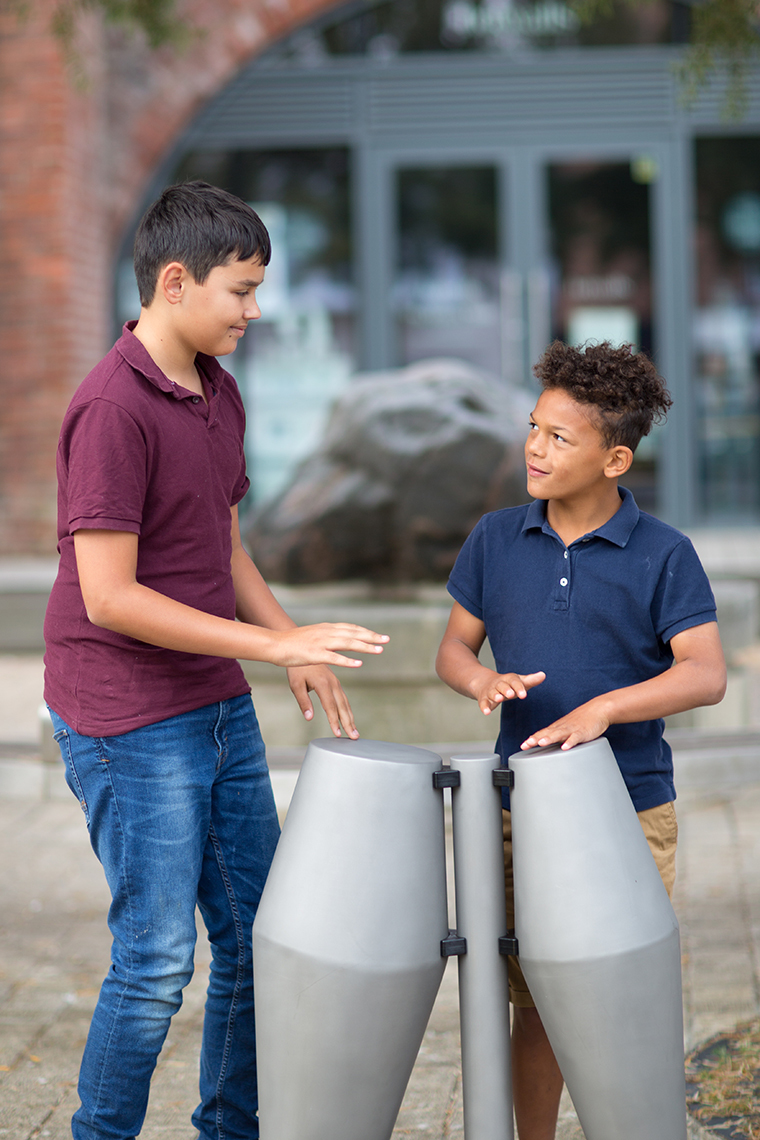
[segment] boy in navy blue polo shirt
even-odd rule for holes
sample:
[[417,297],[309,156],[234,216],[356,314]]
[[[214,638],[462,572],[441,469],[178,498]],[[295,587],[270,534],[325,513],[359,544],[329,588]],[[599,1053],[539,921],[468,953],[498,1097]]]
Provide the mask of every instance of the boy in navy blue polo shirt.
[[[438,675],[455,690],[476,700],[485,716],[501,706],[501,728],[497,748],[503,759],[520,749],[559,743],[563,749],[605,735],[609,740],[666,886],[671,891],[675,875],[676,823],[671,749],[663,739],[663,717],[723,699],[725,668],[710,585],[688,538],[638,509],[631,493],[617,484],[629,469],[638,443],[672,403],[661,378],[645,355],[605,343],[580,350],[555,341],[534,368],[543,388],[530,421],[525,451],[528,491],[535,502],[483,516],[464,545],[448,583],[455,603],[437,660]],[[515,1008],[513,1039],[513,1083],[519,1140],[554,1140],[562,1078],[516,959],[510,958],[510,995]],[[508,909],[512,909],[509,811],[505,811],[505,857],[508,874]],[[495,671],[481,664],[477,656],[487,636],[495,659]]]

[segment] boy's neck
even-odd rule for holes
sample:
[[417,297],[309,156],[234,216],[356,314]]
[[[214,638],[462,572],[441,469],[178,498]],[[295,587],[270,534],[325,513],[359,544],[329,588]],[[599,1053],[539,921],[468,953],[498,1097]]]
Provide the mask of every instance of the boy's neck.
[[170,381],[205,398],[205,394],[202,382],[196,366],[196,352],[164,327],[163,323],[154,317],[151,309],[143,309],[133,332],[146,349],[153,360]]
[[546,517],[549,524],[562,540],[567,547],[580,538],[601,527],[616,514],[622,503],[618,488],[618,480],[606,480],[609,486],[605,487],[603,497],[598,494],[578,500],[551,499],[547,503]]

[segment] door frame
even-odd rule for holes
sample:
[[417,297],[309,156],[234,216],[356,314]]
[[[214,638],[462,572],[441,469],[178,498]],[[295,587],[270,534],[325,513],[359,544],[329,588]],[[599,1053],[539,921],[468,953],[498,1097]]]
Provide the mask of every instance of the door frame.
[[658,174],[650,186],[650,247],[656,360],[675,402],[662,436],[657,466],[658,515],[681,528],[693,522],[696,479],[696,446],[689,381],[693,351],[689,334],[692,286],[691,220],[693,216],[690,138],[656,137],[657,131],[631,130],[595,133],[593,140],[582,130],[560,136],[548,131],[528,143],[505,138],[486,145],[470,143],[464,138],[421,146],[418,141],[391,145],[359,144],[355,153],[353,213],[358,267],[362,368],[383,369],[395,366],[393,324],[390,298],[397,252],[394,189],[396,171],[401,167],[493,165],[497,171],[497,197],[500,270],[517,275],[522,283],[523,373],[529,379],[533,363],[545,345],[545,333],[538,328],[536,313],[542,302],[541,275],[547,273],[549,236],[546,167],[556,161],[629,161],[643,153],[657,162]]

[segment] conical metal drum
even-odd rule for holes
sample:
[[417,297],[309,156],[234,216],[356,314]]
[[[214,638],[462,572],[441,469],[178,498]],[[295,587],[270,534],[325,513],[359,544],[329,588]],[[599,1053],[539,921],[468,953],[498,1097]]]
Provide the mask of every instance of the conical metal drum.
[[443,799],[433,786],[432,773],[441,767],[440,757],[423,749],[375,741],[319,740],[310,743],[254,924],[254,971],[261,1140],[389,1140],[444,971],[440,942],[448,933],[446,892]]
[[556,746],[519,753],[508,758],[515,777],[511,796],[516,924],[520,962],[574,1104],[587,1140],[687,1140],[679,931],[676,918],[608,742],[602,738],[563,752]]

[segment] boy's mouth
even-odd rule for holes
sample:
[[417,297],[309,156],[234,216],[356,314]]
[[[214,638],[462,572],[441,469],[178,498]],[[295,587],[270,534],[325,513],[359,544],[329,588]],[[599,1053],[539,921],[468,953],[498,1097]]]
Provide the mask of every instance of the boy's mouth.
[[527,473],[529,477],[538,477],[545,476],[549,473],[529,463],[526,464],[527,469]]

